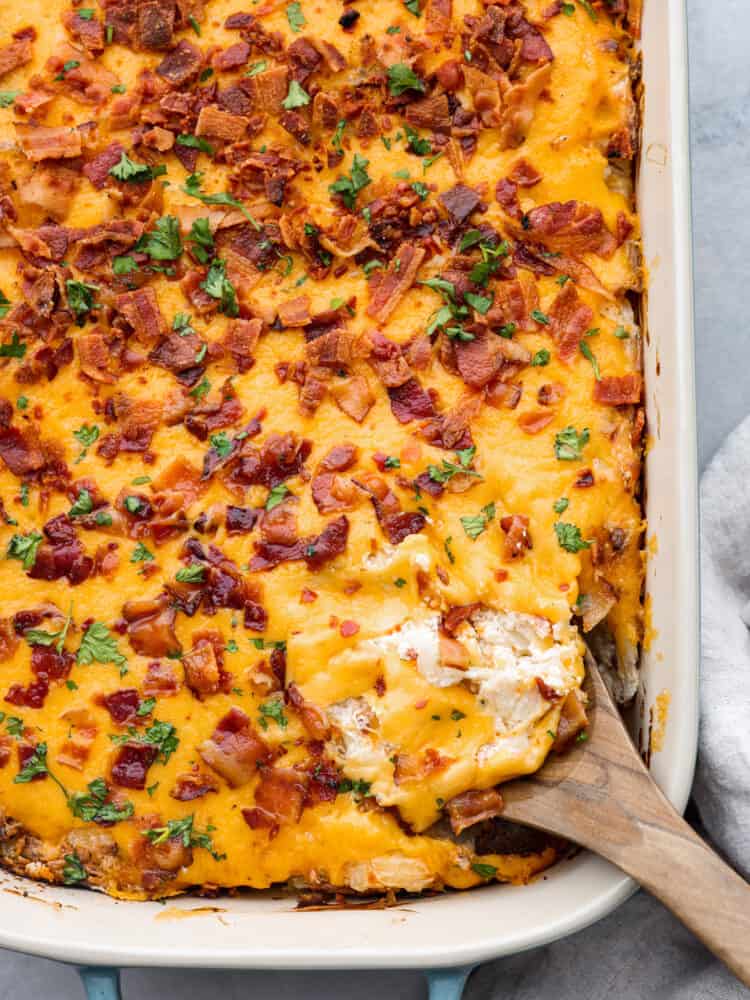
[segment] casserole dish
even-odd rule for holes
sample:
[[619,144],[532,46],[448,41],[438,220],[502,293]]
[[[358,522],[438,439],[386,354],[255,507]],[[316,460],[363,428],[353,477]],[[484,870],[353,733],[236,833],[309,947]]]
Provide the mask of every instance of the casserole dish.
[[[151,903],[133,904],[59,888],[29,884],[3,873],[0,880],[0,945],[76,963],[265,968],[459,967],[542,944],[581,928],[609,912],[633,890],[633,883],[608,865],[587,854],[553,868],[545,879],[525,887],[496,886],[469,894],[416,901],[401,909],[296,913],[292,900],[267,893],[218,901],[216,906],[185,897],[165,907]],[[650,274],[645,345],[646,398],[652,444],[646,466],[649,555],[647,586],[652,638],[643,658],[641,687],[635,713],[642,747],[653,749],[652,768],[659,783],[678,808],[688,799],[695,750],[697,713],[697,536],[694,408],[693,404],[684,10],[679,0],[647,5],[644,20],[644,79],[647,92],[639,189],[646,261]],[[435,978],[435,995],[460,990],[459,979]]]

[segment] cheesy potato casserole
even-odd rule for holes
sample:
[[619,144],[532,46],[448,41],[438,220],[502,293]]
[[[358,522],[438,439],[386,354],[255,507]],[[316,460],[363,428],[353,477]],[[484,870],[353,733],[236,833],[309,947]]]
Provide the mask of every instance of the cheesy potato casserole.
[[0,863],[17,873],[136,899],[284,883],[320,900],[332,893],[419,892],[527,879],[559,857],[562,844],[502,820],[502,782],[534,771],[585,733],[584,642],[612,668],[620,698],[632,696],[642,625],[642,515],[638,492],[644,427],[637,306],[641,275],[632,181],[637,139],[637,10],[620,0],[97,0],[0,1],[0,590]]

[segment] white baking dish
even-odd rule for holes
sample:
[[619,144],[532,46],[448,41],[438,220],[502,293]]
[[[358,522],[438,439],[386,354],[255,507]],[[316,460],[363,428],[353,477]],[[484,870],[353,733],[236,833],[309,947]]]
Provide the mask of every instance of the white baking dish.
[[[498,886],[416,902],[389,910],[298,912],[292,901],[267,894],[212,901],[186,897],[167,905],[118,902],[99,894],[45,886],[0,874],[0,946],[71,962],[88,964],[307,969],[334,968],[459,967],[526,949],[571,933],[608,914],[633,891],[632,881],[597,857],[585,853],[556,867],[527,887]],[[641,724],[648,728],[650,706],[663,690],[671,695],[662,749],[652,755],[652,773],[671,800],[681,809],[689,796],[696,747],[698,627],[696,454],[694,409],[685,15],[683,0],[646,0],[643,46],[646,102],[639,194],[650,283],[645,361],[649,425],[652,440],[646,471],[650,550],[647,583],[653,638],[642,662]],[[434,996],[459,996],[460,985],[436,982]]]

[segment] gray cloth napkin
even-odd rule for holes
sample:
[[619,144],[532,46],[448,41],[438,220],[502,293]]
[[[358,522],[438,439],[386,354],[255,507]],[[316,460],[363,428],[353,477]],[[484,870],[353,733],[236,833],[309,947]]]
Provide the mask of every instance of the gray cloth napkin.
[[[698,764],[693,792],[694,807],[688,816],[736,869],[750,879],[750,593],[750,417],[731,434],[705,472],[701,484],[701,575],[702,603],[701,720]],[[732,1000],[750,997],[750,993],[660,904],[641,891],[608,918],[593,927],[555,944],[483,966],[472,976],[465,994],[466,1000],[600,1000]]]

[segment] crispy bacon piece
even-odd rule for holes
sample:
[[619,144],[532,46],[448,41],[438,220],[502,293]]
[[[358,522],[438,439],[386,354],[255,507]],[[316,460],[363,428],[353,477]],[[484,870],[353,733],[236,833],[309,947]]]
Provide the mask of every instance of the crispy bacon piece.
[[522,557],[526,551],[533,548],[532,540],[528,530],[529,524],[529,518],[523,515],[514,515],[502,517],[500,522],[501,528],[506,536],[504,547],[504,560],[509,561]]
[[[190,338],[181,338],[176,334],[172,335],[167,333],[167,324],[160,310],[154,289],[150,285],[142,288],[119,295],[116,300],[116,307],[141,342],[147,345],[155,343],[159,338],[172,336],[179,341]],[[195,353],[191,359],[194,364]]]
[[89,334],[80,334],[76,341],[77,345],[81,371],[94,381],[106,384],[112,384],[116,382],[116,377],[107,369],[111,355],[105,339],[101,331],[93,329]]
[[533,187],[542,180],[542,176],[536,168],[525,158],[521,158],[514,163],[508,175],[510,181],[519,186],[524,187]]
[[554,413],[537,410],[535,411],[528,411],[520,415],[517,422],[523,432],[530,435],[534,435],[539,433],[553,421],[554,417]]
[[258,485],[264,486],[269,490],[294,476],[299,475],[312,450],[312,442],[308,439],[300,439],[292,432],[283,435],[275,434],[270,435],[259,449],[246,438],[239,453],[239,459],[231,475],[231,480],[243,486]]
[[127,624],[128,637],[131,645],[135,652],[145,656],[159,657],[181,652],[181,647],[173,629],[176,613],[171,600],[167,594],[162,594],[155,598],[145,598],[126,602],[122,610],[123,616]]
[[29,161],[36,162],[52,159],[68,159],[80,156],[82,151],[82,136],[80,130],[63,126],[50,127],[15,122],[14,126],[20,149]]
[[297,712],[304,727],[311,739],[318,741],[326,741],[330,736],[330,727],[323,711],[305,699],[297,685],[291,682],[286,689],[286,696],[289,702]]
[[398,249],[389,269],[385,273],[376,272],[369,282],[371,300],[366,310],[366,314],[382,324],[389,318],[403,297],[413,284],[420,267],[426,256],[426,250],[404,242]]
[[452,21],[452,0],[428,0],[425,11],[425,28],[426,34],[442,36],[446,35],[450,30]]
[[255,554],[250,562],[250,572],[256,572],[271,569],[283,562],[304,560],[311,571],[315,571],[345,551],[349,529],[349,521],[344,514],[329,522],[319,535],[299,539],[290,544],[281,544],[263,541],[255,543]]
[[610,258],[616,249],[619,242],[607,227],[600,209],[592,205],[572,200],[564,203],[555,202],[538,206],[526,214],[524,229],[518,232],[519,237],[543,245],[553,252],[562,252],[576,256],[589,252],[603,258]]
[[458,836],[466,829],[478,823],[492,818],[501,814],[504,806],[503,798],[497,789],[469,790],[451,799],[445,806],[454,835]]
[[109,713],[113,721],[119,725],[131,722],[136,718],[141,702],[137,689],[120,689],[103,696],[102,703]]
[[118,748],[110,772],[112,783],[120,787],[142,790],[145,788],[148,770],[158,756],[158,748],[153,745],[135,741],[129,741]]
[[259,767],[269,760],[269,748],[254,728],[246,714],[234,706],[218,723],[211,737],[198,746],[198,753],[205,762],[234,788],[247,784],[257,773]]
[[[11,659],[17,648],[19,642],[14,625],[8,619],[0,618],[0,663],[5,662]],[[14,621],[18,617],[14,616]]]
[[375,398],[365,377],[358,375],[343,379],[339,379],[329,385],[329,392],[333,397],[336,404],[342,411],[358,423],[362,423],[374,404]]
[[232,675],[223,670],[223,637],[216,630],[194,633],[192,649],[183,654],[182,662],[185,673],[185,683],[201,701],[206,695],[215,694],[222,690],[226,693],[231,689]]
[[342,478],[337,473],[349,470],[355,463],[357,458],[357,450],[354,445],[345,444],[333,447],[322,459],[311,485],[312,497],[320,513],[327,513],[352,509],[361,494],[359,487],[351,480]]
[[402,512],[400,501],[394,492],[390,489],[385,481],[376,476],[367,475],[357,481],[370,495],[379,525],[388,538],[390,543],[396,545],[400,543],[411,534],[419,533],[426,525],[426,517],[420,512]]
[[149,696],[166,697],[176,695],[180,687],[180,682],[171,664],[158,661],[153,661],[148,664],[146,675],[143,682],[143,693]]
[[0,426],[0,457],[10,471],[15,475],[21,477],[40,472],[45,467],[45,458],[42,448],[31,439],[30,435],[25,435],[17,428],[13,426]]
[[243,85],[255,107],[261,109],[269,115],[278,116],[283,110],[283,102],[287,96],[288,90],[289,70],[284,66],[278,66],[260,73],[243,81]]
[[419,754],[400,753],[396,755],[394,773],[394,782],[398,785],[409,782],[422,781],[427,779],[433,774],[444,769],[452,762],[451,758],[443,755],[437,750],[433,748],[428,748]]
[[74,10],[64,12],[62,20],[66,29],[73,39],[81,44],[90,55],[96,55],[104,51],[105,45],[104,24],[95,17],[85,18]]
[[275,836],[281,826],[296,824],[300,819],[304,806],[306,795],[306,786],[303,774],[293,769],[274,767],[262,769],[259,783],[255,791],[255,807],[242,809],[243,818],[251,829],[269,829],[271,837]]
[[222,344],[232,359],[238,371],[242,373],[248,371],[254,363],[254,351],[258,344],[263,327],[262,319],[254,318],[248,320],[240,319],[230,320]]
[[547,406],[551,406],[560,401],[565,397],[565,386],[559,383],[550,383],[540,386],[537,395],[537,400],[540,405]]
[[545,62],[528,76],[523,83],[518,83],[511,87],[503,96],[503,105],[500,118],[499,147],[502,150],[519,147],[525,140],[534,117],[537,102],[550,81],[552,69],[552,62]]
[[408,104],[404,112],[406,120],[414,127],[431,129],[440,132],[447,132],[451,127],[452,121],[450,111],[450,107],[447,95],[443,93],[435,93],[422,99]]
[[253,508],[247,508],[228,505],[226,509],[226,529],[228,535],[247,534],[253,530],[259,519],[261,514],[261,509]]
[[200,110],[195,130],[195,136],[208,136],[229,142],[238,142],[244,135],[248,125],[249,119],[243,116],[229,113],[214,105],[207,105]]
[[166,80],[176,88],[184,87],[193,81],[197,76],[201,68],[203,59],[201,51],[189,41],[182,39],[164,58],[156,68],[156,73]]
[[218,792],[220,787],[217,781],[209,774],[199,769],[195,764],[191,771],[177,775],[175,785],[170,792],[170,796],[179,801],[193,801],[204,796],[210,792]]
[[83,172],[95,188],[102,189],[108,184],[112,184],[114,180],[108,172],[118,164],[124,151],[124,147],[119,142],[113,142],[101,152],[83,165]]
[[606,376],[595,382],[594,389],[594,400],[601,404],[616,406],[639,403],[642,395],[642,376],[637,371],[621,376]]
[[[26,742],[17,742],[18,769],[20,773],[35,754],[37,749],[36,745]],[[47,779],[47,770],[38,773],[32,776],[30,781],[38,781]]]
[[175,27],[175,4],[170,0],[142,0],[138,4],[138,17],[136,25],[136,34],[138,46],[143,49],[159,51],[167,49],[171,42]]
[[118,78],[99,61],[86,56],[83,51],[72,45],[64,44],[46,61],[46,69],[54,81],[53,85],[68,94],[71,98],[80,103],[95,105],[100,105],[110,98],[113,86],[118,85]]
[[564,700],[556,737],[552,747],[557,752],[563,752],[568,749],[579,733],[588,726],[588,720],[582,699],[578,691],[571,691]]
[[86,554],[84,549],[77,537],[75,525],[66,514],[61,514],[46,523],[43,529],[45,539],[39,547],[34,564],[28,572],[30,578],[44,580],[57,580],[65,577],[72,586],[79,584],[89,577],[93,569],[93,559]]
[[56,757],[57,762],[78,771],[82,771],[89,758],[90,752],[98,731],[94,719],[86,708],[72,708],[67,710],[62,714],[62,718],[69,723],[68,737],[61,747]]
[[278,309],[278,318],[281,325],[286,328],[290,328],[306,326],[311,322],[310,305],[310,298],[306,295],[302,295],[291,299],[287,300],[279,304]]
[[593,312],[589,306],[581,300],[573,282],[568,282],[556,298],[549,312],[550,325],[549,329],[557,342],[559,357],[566,362],[578,354],[580,340],[590,327],[593,320]]
[[387,390],[392,411],[397,420],[401,423],[407,423],[418,418],[428,418],[434,416],[434,407],[432,398],[416,378],[411,377],[403,384]]
[[460,223],[465,222],[468,218],[477,208],[481,201],[479,194],[473,189],[463,184],[457,184],[452,188],[440,194],[440,199],[454,221]]
[[466,384],[475,389],[481,389],[490,383],[502,369],[505,359],[503,340],[484,330],[475,332],[473,340],[454,342],[453,346],[455,359],[459,374]]
[[31,61],[33,54],[33,43],[36,38],[36,30],[32,27],[28,27],[14,33],[12,42],[0,49],[0,78]]
[[238,68],[246,63],[251,53],[251,47],[246,41],[240,41],[229,46],[225,49],[221,50],[214,55],[212,61],[213,68],[217,71],[229,71]]

